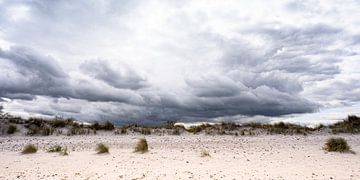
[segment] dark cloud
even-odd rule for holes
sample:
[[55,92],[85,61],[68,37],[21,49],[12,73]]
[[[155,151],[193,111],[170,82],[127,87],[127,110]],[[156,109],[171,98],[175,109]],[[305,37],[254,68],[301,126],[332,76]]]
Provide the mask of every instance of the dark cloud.
[[0,81],[2,85],[0,88],[0,95],[11,98],[17,97],[23,99],[31,99],[37,95],[47,95],[57,97],[65,96],[64,92],[70,91],[68,79],[69,78],[55,60],[48,56],[41,55],[27,48],[19,47],[14,47],[8,50],[4,50],[0,49],[0,59],[9,67],[1,67],[5,70],[0,76]]
[[[203,79],[202,81],[188,83],[194,92],[196,102],[193,106],[190,105],[191,109],[198,113],[203,114],[207,117],[211,117],[242,114],[249,115],[261,115],[274,116],[293,113],[299,113],[310,112],[317,108],[317,105],[295,94],[278,91],[277,89],[270,86],[263,85],[250,87],[251,86],[246,86],[239,81],[237,82],[228,78],[224,81],[219,80],[219,78],[213,79]],[[222,92],[230,92],[225,94],[218,94]],[[191,112],[187,113],[191,115]]]
[[115,69],[110,66],[106,61],[102,60],[97,60],[95,61],[87,61],[80,65],[80,69],[86,74],[96,79],[102,80],[103,81],[113,87],[121,89],[134,89],[134,90],[146,87],[147,85],[147,80],[132,69],[129,66],[123,65],[122,68]]
[[[0,95],[4,97],[16,99],[32,99],[39,95],[43,96],[73,98],[82,99],[92,101],[114,101],[132,103],[138,104],[142,101],[140,96],[129,90],[119,89],[98,85],[86,80],[73,79],[63,71],[61,66],[58,65],[57,61],[50,57],[41,55],[32,50],[25,48],[14,47],[8,50],[0,50],[0,57],[2,61],[6,61],[8,63],[4,63],[4,72],[0,76],[0,81],[2,85],[0,88]],[[5,65],[12,68],[10,69],[5,69]],[[130,80],[123,80],[128,82]]]

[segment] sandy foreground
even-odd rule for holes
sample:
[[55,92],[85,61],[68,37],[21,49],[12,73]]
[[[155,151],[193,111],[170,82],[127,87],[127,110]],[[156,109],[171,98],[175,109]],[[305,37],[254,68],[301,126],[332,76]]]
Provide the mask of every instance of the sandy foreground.
[[[84,136],[59,136],[37,137],[16,136],[0,137],[0,179],[360,179],[360,135],[320,135],[298,136],[271,135],[257,136],[218,136],[201,135],[161,136],[151,135],[146,137],[150,147],[150,152],[143,154],[133,153],[133,149],[138,139],[144,137],[140,135],[115,135],[108,133]],[[357,154],[345,153],[327,153],[321,148],[328,137],[344,137]],[[70,151],[70,156],[62,156],[56,153],[47,153],[46,149],[56,144],[67,146]],[[23,146],[29,143],[36,144],[40,148],[36,154],[22,155],[20,152]],[[110,146],[110,154],[100,155],[96,154],[94,150],[96,143],[104,142]],[[206,150],[210,153],[211,157],[201,157],[202,150]]]

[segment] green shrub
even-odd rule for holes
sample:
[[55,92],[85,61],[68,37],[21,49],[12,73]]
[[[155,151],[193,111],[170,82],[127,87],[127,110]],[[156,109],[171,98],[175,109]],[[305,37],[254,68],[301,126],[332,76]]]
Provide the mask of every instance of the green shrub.
[[327,140],[325,144],[324,149],[325,150],[329,152],[348,152],[350,151],[350,147],[345,139],[341,138],[331,138]]
[[17,128],[18,127],[14,124],[10,124],[8,127],[7,132],[7,134],[12,134],[16,132]]
[[137,152],[144,153],[148,151],[148,144],[146,139],[145,138],[141,138],[143,139],[140,139],[135,147],[135,151],[133,152]]
[[27,154],[36,153],[37,151],[37,147],[33,146],[35,145],[29,144],[27,145],[23,148],[22,154]]
[[106,145],[102,143],[101,143],[99,144],[98,144],[95,150],[97,151],[97,154],[109,153],[109,147]]

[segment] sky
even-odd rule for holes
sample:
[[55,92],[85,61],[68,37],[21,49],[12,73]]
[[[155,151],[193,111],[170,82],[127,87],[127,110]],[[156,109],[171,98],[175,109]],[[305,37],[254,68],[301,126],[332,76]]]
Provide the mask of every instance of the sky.
[[168,121],[190,122],[199,121],[274,121],[281,120],[308,124],[321,122],[325,124],[352,114],[360,114],[360,0],[293,0],[289,1],[267,0],[242,1],[238,0],[207,1],[166,0],[161,1],[107,0],[50,1],[44,0],[0,0],[0,101],[3,111],[22,116],[56,116],[71,117],[83,120],[110,120],[123,123],[150,123]]

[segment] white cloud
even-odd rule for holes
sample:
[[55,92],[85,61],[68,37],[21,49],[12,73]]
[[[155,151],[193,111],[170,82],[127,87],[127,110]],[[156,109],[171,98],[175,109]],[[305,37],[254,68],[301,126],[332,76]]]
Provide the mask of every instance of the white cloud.
[[10,20],[11,21],[16,22],[28,20],[31,18],[30,15],[30,8],[28,6],[22,5],[15,5],[7,8],[7,14]]

